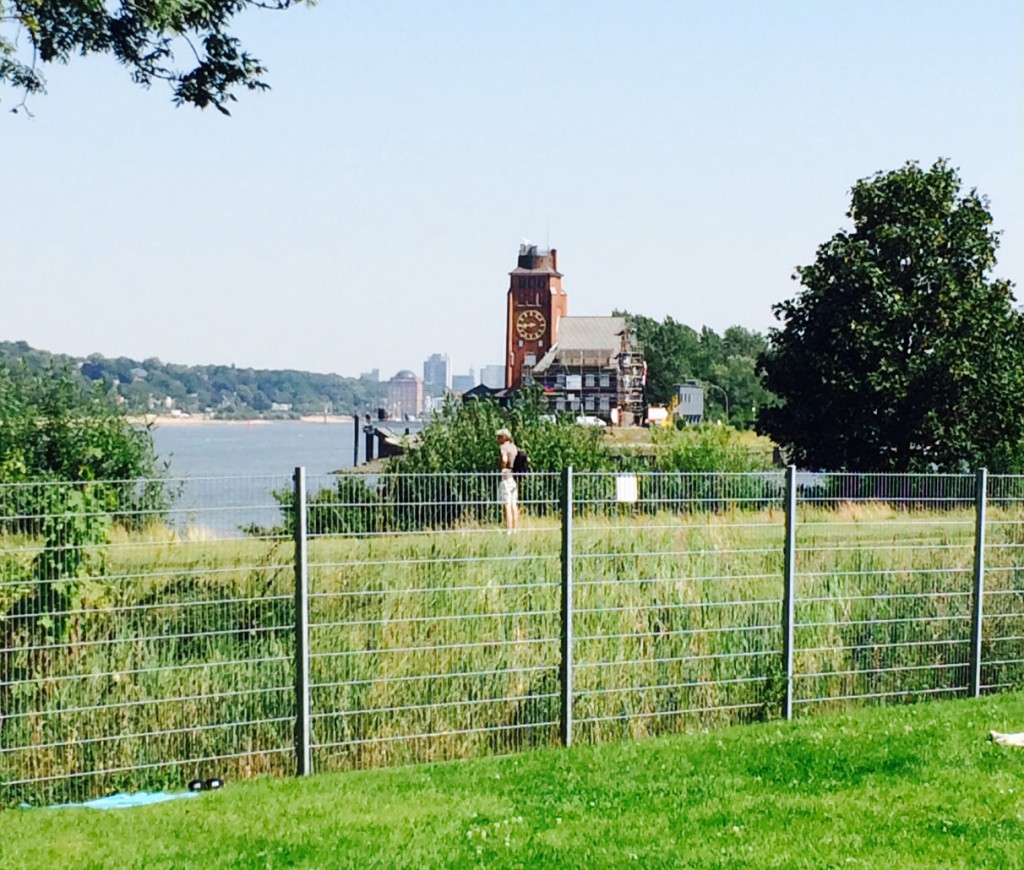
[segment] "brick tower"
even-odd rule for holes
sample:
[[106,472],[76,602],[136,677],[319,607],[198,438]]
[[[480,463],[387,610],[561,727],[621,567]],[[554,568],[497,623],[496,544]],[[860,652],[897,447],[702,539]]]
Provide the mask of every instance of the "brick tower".
[[519,388],[530,381],[533,368],[556,341],[559,318],[567,315],[567,296],[562,286],[562,275],[557,270],[557,250],[543,251],[525,241],[520,247],[517,266],[510,274],[510,283],[507,295],[507,314],[505,382],[507,388]]

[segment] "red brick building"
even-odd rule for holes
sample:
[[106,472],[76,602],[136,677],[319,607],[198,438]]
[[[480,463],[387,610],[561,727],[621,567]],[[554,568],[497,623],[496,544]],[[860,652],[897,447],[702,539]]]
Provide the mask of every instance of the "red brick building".
[[557,270],[557,250],[544,251],[528,243],[523,243],[520,247],[517,267],[510,274],[510,281],[507,297],[507,326],[505,376],[505,388],[521,388],[524,376],[529,377],[535,365],[556,342],[559,319],[567,315],[567,296],[562,286],[562,276]]
[[517,268],[511,272],[507,303],[505,382],[507,389],[515,390],[534,383],[540,389],[551,412],[598,418],[614,425],[632,425],[642,420],[646,369],[642,349],[634,339],[630,325],[621,317],[568,317],[567,297],[557,265],[557,250],[543,251],[526,242],[520,246]]

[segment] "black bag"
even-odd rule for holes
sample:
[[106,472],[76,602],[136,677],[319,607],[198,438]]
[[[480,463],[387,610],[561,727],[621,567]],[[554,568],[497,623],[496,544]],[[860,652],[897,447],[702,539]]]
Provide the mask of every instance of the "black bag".
[[512,465],[512,472],[515,477],[520,477],[529,471],[529,458],[525,451],[520,448],[517,452]]

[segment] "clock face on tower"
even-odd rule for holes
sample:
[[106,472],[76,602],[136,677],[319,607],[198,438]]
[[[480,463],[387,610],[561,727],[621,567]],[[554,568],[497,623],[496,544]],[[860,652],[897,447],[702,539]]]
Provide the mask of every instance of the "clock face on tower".
[[517,332],[520,337],[526,340],[535,340],[540,338],[544,333],[546,325],[546,320],[544,316],[540,311],[533,309],[529,309],[519,313],[515,322]]

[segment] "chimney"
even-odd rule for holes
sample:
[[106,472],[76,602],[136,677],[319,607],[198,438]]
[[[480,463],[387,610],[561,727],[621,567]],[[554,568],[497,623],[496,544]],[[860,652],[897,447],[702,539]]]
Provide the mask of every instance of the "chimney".
[[557,250],[553,248],[550,251],[552,267],[553,271],[558,271],[557,262]]

